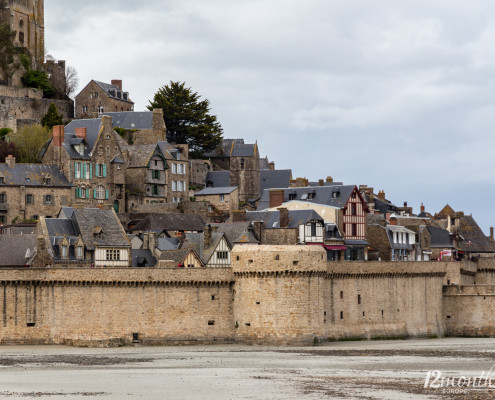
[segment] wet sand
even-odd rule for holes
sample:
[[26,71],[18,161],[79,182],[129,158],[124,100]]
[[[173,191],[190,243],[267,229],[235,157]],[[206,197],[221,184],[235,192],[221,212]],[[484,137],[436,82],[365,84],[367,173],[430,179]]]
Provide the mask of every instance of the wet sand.
[[193,400],[256,399],[445,399],[477,399],[482,400],[495,398],[495,391],[483,389],[452,393],[442,389],[424,389],[427,370],[438,370],[447,377],[479,376],[482,371],[488,371],[495,363],[495,339],[447,338],[443,339],[384,341],[337,342],[308,347],[271,347],[234,345],[167,347],[133,347],[102,349],[78,348],[59,346],[0,346],[0,398],[19,399],[39,398],[44,399],[189,399]]

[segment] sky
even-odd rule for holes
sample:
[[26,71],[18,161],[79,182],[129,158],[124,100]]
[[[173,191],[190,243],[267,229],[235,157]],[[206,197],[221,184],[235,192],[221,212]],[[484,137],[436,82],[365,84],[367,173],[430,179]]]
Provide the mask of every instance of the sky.
[[313,181],[330,176],[347,184],[364,184],[385,192],[388,199],[400,207],[406,201],[417,213],[422,202],[432,215],[448,203],[457,211],[473,215],[486,234],[495,221],[490,198],[494,198],[495,92],[495,2],[488,0],[413,0],[306,0],[302,1],[286,0],[149,0],[142,2],[123,0],[75,1],[45,0],[45,45],[50,54],[76,68],[80,77],[79,91],[92,79],[108,82],[112,79],[122,79],[137,111],[144,110],[158,89],[171,81],[181,81],[211,102],[211,111],[223,126],[225,138],[243,138],[248,143],[258,142],[261,156],[267,156],[280,169],[292,169],[293,177],[306,177]]

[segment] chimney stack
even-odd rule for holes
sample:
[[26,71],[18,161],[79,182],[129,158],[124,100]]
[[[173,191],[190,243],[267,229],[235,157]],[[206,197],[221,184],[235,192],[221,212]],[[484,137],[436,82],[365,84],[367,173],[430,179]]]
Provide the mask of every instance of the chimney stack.
[[490,236],[489,240],[491,243],[495,242],[494,233],[494,227],[490,227]]
[[122,80],[111,80],[111,84],[117,87],[118,87],[118,89],[122,91]]
[[150,233],[148,232],[144,232],[143,235],[143,240],[142,249],[144,250],[148,250],[150,249],[149,244],[149,237]]
[[246,210],[242,209],[244,210],[236,210],[232,211],[232,222],[246,222]]
[[149,232],[149,249],[154,257],[155,253],[155,250],[157,246],[158,237],[158,233],[156,232]]
[[204,232],[204,249],[206,249],[210,247],[211,246],[212,238],[212,229],[210,224],[208,224],[205,229]]
[[326,181],[328,183],[333,183],[333,178],[329,176],[327,176]]
[[408,204],[407,202],[404,202],[404,208],[407,208]]
[[391,216],[390,219],[390,225],[394,225],[394,226],[398,225],[397,220],[397,218],[395,216]]
[[280,214],[280,220],[279,222],[280,228],[288,228],[289,224],[289,210],[286,208],[278,208],[278,210]]
[[318,181],[319,185],[320,186],[324,186],[324,180],[323,179],[319,179],[319,183]]
[[263,244],[262,231],[263,233],[263,222],[261,221],[253,221],[253,229],[256,236],[260,243],[261,244]]
[[14,156],[12,155],[8,155],[5,160],[6,163],[9,168],[15,168],[15,160],[16,160]]
[[422,213],[425,212],[425,207],[423,203],[421,203],[421,205],[420,209]]
[[86,142],[87,138],[87,130],[85,127],[81,127],[79,128],[75,128],[75,135],[77,138],[81,138],[85,140]]
[[53,140],[54,146],[58,147],[62,147],[64,142],[64,127],[63,125],[53,126]]
[[275,170],[275,164],[274,162],[270,162],[269,165],[269,170]]
[[278,207],[282,205],[284,201],[284,190],[270,190],[269,193],[269,207],[272,208]]
[[383,190],[380,190],[378,194],[378,198],[383,201],[385,201],[386,200],[385,193]]

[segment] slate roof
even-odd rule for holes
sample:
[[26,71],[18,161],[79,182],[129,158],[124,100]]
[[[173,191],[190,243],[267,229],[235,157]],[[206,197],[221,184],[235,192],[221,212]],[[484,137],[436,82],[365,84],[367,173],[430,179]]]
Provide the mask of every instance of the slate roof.
[[199,215],[189,214],[149,214],[135,225],[132,231],[148,231],[152,230],[167,231],[203,231],[205,227],[205,224]]
[[276,188],[287,188],[290,186],[290,182],[292,175],[292,170],[287,169],[285,170],[260,170],[260,191],[262,194],[265,189]]
[[[204,245],[204,232],[198,233],[187,233],[185,240],[182,246],[182,249],[193,248],[198,255],[202,262],[207,265],[213,254],[218,245],[223,237],[227,238],[223,232],[217,232],[213,231],[211,234],[211,242],[209,247],[205,248]],[[231,247],[231,246],[227,239],[228,246]]]
[[190,253],[191,249],[189,248],[185,248],[187,249],[182,249],[166,251],[162,252],[161,257],[160,255],[160,260],[168,261],[172,261],[176,263],[183,263],[189,253]]
[[[10,168],[7,164],[0,164],[0,176],[4,176],[5,185],[0,185],[0,187],[5,186],[11,186],[48,187],[61,187],[70,188],[72,186],[57,166],[53,165],[37,164],[18,164],[16,163],[14,168]],[[43,177],[49,174],[51,178],[51,185],[43,185]]]
[[159,141],[157,144],[160,149],[167,160],[184,160],[181,156],[181,151],[175,146],[171,144],[167,141]]
[[217,148],[210,152],[203,154],[207,158],[221,158],[225,157],[226,158],[230,157],[232,146],[233,143],[241,145],[245,143],[243,139],[222,139],[221,145],[217,147]]
[[[309,202],[316,204],[322,204],[338,208],[342,208],[346,205],[348,200],[355,188],[355,185],[336,185],[332,186],[325,186],[297,188],[276,188],[279,189],[284,189],[284,202],[289,201],[289,195],[292,194],[296,197],[291,200],[297,200]],[[262,193],[262,195],[258,205],[258,211],[268,209],[269,207],[269,190],[265,189]],[[310,193],[314,196],[312,199],[308,199]],[[333,198],[333,193],[337,193],[337,197]]]
[[149,161],[153,154],[157,146],[156,144],[145,144],[143,145],[137,145],[129,146],[129,163],[128,168],[140,168],[148,166]]
[[230,172],[228,171],[213,171],[207,173],[206,181],[206,185],[208,186],[215,187],[229,187],[230,185]]
[[74,221],[70,217],[66,218],[46,218],[45,221],[48,231],[48,235],[51,237],[62,237],[66,235],[74,237],[78,237],[79,233],[78,230],[74,224]]
[[[0,263],[0,267],[24,267],[27,261],[26,255],[32,256],[37,246],[37,234],[21,234],[17,235],[0,235],[0,248],[5,251],[1,251]],[[4,250],[8,249],[8,251]]]
[[449,232],[447,230],[431,226],[426,226],[430,234],[431,240],[431,248],[455,248],[452,244]]
[[238,244],[246,244],[248,243],[255,244],[259,243],[258,239],[255,236],[251,228],[251,222],[234,222],[236,223],[214,224],[210,225],[215,228],[218,233],[224,233],[229,243],[233,245]]
[[157,248],[161,251],[177,250],[180,246],[180,240],[176,238],[158,238]]
[[235,142],[234,141],[234,145],[231,151],[231,157],[251,157],[255,156],[256,144],[243,144]]
[[196,195],[195,196],[218,195],[223,194],[229,194],[233,192],[238,188],[235,186],[233,187],[230,186],[226,187],[209,187],[202,190],[194,194]]
[[[280,211],[262,211],[246,212],[246,219],[250,221],[263,221],[265,229],[275,229],[280,228]],[[289,210],[289,224],[288,228],[296,228],[307,223],[312,220],[320,220],[323,224],[323,219],[318,213],[311,209],[305,210]]]
[[150,250],[145,250],[139,249],[141,250],[132,250],[131,256],[132,258],[132,267],[135,268],[141,268],[145,267],[148,268],[153,267],[157,264],[157,260],[156,259],[152,254]]
[[405,226],[397,225],[387,225],[385,229],[387,230],[387,235],[389,240],[390,246],[393,249],[399,249],[412,250],[413,248],[413,244],[411,243],[395,243],[393,240],[393,232],[412,234],[415,234],[415,232],[404,227]]
[[[113,210],[92,209],[88,208],[86,209],[75,209],[72,218],[77,229],[81,236],[85,245],[88,250],[93,250],[97,247],[109,246],[110,247],[131,247],[130,243],[116,215]],[[101,227],[103,234],[101,239],[94,235],[95,227]]]
[[153,112],[136,112],[132,111],[130,112],[113,112],[103,113],[103,115],[107,115],[112,117],[113,128],[117,127],[129,130],[149,130],[153,129]]
[[61,218],[71,218],[72,214],[73,214],[74,208],[70,207],[61,207],[58,217]]
[[260,170],[268,170],[269,168],[269,162],[268,157],[263,157],[265,158],[260,158],[259,167]]
[[[67,152],[71,158],[82,159],[90,159],[89,154],[93,151],[99,132],[101,128],[101,118],[96,119],[88,119],[72,120],[64,129],[64,148]],[[87,147],[86,147],[83,155],[81,155],[70,145],[71,141],[76,138],[75,133],[75,128],[86,128],[86,139]]]
[[486,252],[495,252],[495,244],[490,242],[488,238],[484,234],[472,216],[471,215],[460,217],[458,234],[464,239],[457,244],[456,248],[461,251],[472,252],[477,252],[481,253]]
[[[94,80],[93,81],[103,90],[104,90],[109,97],[132,104],[134,104],[130,99],[128,95],[128,93],[121,90],[116,86],[111,84],[106,83]],[[127,95],[127,99],[124,99],[124,93],[126,93]]]

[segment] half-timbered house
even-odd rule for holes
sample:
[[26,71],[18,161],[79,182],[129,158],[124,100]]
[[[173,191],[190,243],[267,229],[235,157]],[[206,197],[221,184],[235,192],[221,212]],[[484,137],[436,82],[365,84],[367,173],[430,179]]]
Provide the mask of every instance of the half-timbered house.
[[204,232],[198,233],[187,233],[181,249],[193,248],[199,256],[203,263],[208,267],[231,267],[231,253],[232,247],[224,233],[217,231],[208,224]]

